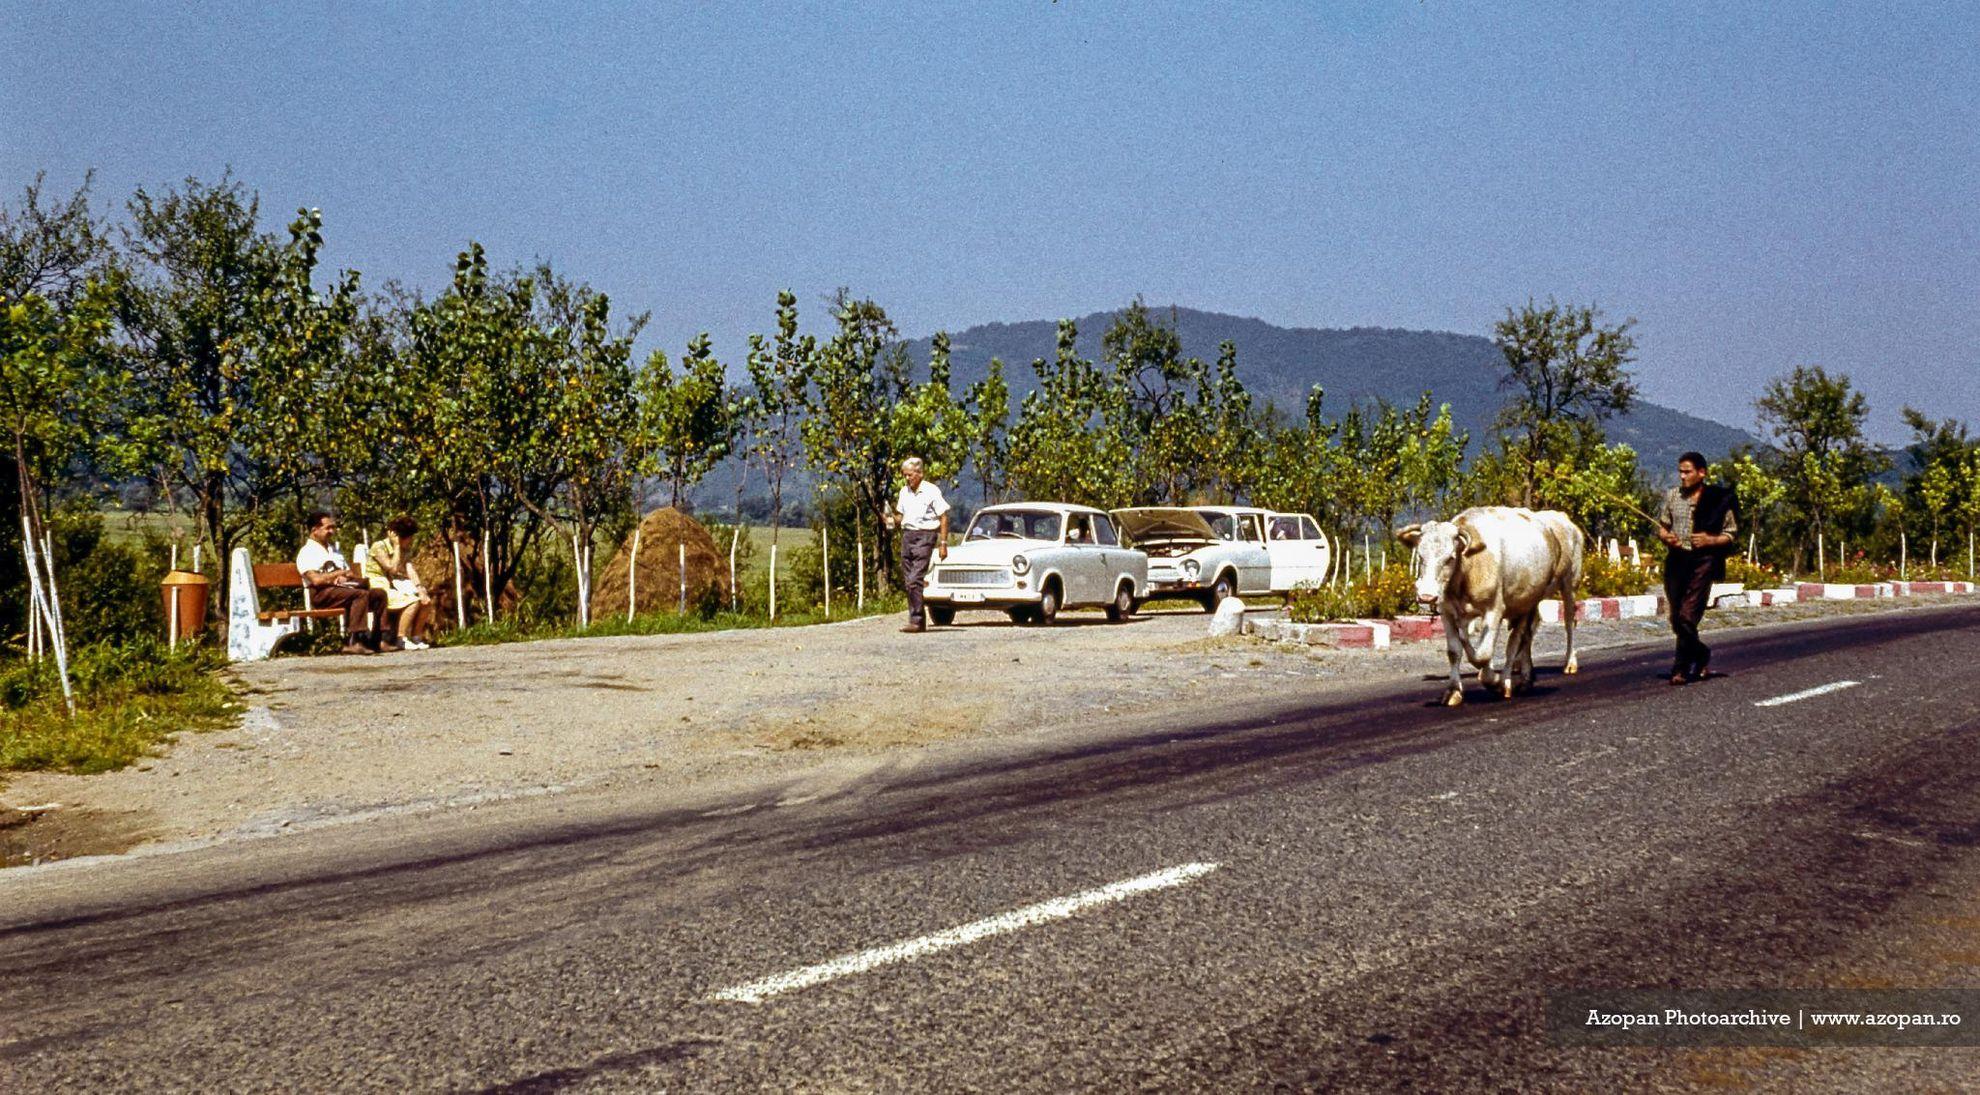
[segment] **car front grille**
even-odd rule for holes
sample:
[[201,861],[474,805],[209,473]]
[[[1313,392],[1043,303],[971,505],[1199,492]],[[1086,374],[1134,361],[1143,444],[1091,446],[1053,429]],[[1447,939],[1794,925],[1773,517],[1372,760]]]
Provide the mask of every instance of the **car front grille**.
[[1001,586],[1010,584],[1009,570],[1000,569],[940,568],[935,573],[935,584],[947,586]]

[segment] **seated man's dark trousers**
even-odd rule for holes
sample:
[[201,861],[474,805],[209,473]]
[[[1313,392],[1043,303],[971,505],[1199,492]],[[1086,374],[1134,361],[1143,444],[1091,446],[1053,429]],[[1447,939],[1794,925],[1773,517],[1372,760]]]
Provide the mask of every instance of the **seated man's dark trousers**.
[[318,608],[343,608],[345,612],[345,629],[347,636],[354,640],[375,630],[382,633],[389,628],[386,590],[373,588],[333,585],[325,587],[315,587],[310,590],[311,604]]
[[903,582],[908,602],[909,618],[912,625],[924,625],[924,610],[923,595],[925,579],[937,541],[938,530],[910,530],[903,531],[902,550]]
[[1708,604],[1711,587],[1717,573],[1718,560],[1704,551],[1671,551],[1665,563],[1664,589],[1669,609],[1669,620],[1677,640],[1672,675],[1702,676],[1710,657],[1710,649],[1699,637],[1699,627]]

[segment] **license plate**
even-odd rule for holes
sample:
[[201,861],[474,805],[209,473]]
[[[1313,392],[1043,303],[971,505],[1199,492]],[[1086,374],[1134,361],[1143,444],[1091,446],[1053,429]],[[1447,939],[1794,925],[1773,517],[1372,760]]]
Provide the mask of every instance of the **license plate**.
[[982,603],[984,599],[984,593],[975,591],[956,591],[950,594],[953,601],[959,603]]

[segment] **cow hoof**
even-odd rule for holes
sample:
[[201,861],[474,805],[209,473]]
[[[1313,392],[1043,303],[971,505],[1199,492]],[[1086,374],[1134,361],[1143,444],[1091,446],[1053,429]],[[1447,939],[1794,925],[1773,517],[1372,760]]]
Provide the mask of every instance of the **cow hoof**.
[[1502,697],[1509,700],[1515,695],[1515,686],[1513,682],[1509,680],[1503,683],[1500,688]]
[[1564,675],[1574,675],[1578,674],[1578,663],[1576,659],[1570,658],[1563,669]]
[[1443,704],[1448,707],[1454,707],[1461,706],[1464,701],[1462,690],[1453,690],[1447,692],[1443,700]]

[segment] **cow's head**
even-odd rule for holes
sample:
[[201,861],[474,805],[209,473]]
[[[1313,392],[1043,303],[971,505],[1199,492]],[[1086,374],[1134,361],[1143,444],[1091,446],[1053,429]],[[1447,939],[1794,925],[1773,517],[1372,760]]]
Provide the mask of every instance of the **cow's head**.
[[1455,579],[1465,557],[1482,551],[1485,545],[1474,529],[1460,523],[1434,521],[1422,524],[1413,524],[1397,530],[1398,539],[1413,549],[1413,569],[1416,576],[1416,592],[1418,603],[1435,607]]

